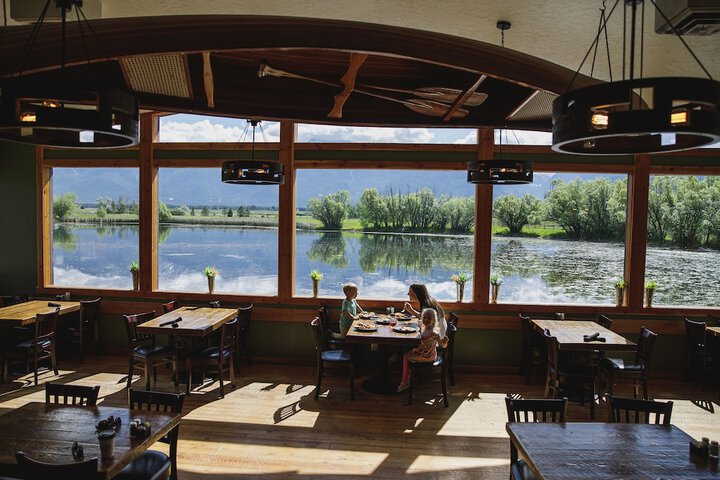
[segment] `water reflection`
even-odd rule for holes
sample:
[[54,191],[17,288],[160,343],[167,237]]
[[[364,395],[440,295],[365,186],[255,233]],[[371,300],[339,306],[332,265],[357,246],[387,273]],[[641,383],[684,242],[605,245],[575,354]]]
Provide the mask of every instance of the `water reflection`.
[[56,225],[53,232],[53,244],[60,246],[63,250],[67,252],[71,252],[75,251],[77,247],[76,240],[76,236],[71,228],[67,226],[63,225]]
[[329,232],[324,234],[319,238],[314,240],[307,254],[308,259],[314,261],[318,261],[331,266],[336,269],[344,269],[348,267],[349,263],[346,253],[346,243],[341,232]]

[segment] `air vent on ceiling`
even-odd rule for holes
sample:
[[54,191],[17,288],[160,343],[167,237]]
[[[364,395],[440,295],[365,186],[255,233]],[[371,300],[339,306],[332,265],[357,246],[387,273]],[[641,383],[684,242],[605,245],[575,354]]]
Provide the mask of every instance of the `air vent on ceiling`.
[[185,54],[177,53],[175,54],[149,55],[130,57],[123,57],[118,59],[128,84],[132,91],[191,99],[192,97],[191,83]]
[[[683,35],[710,35],[720,31],[720,2],[717,0],[656,0],[659,7],[665,14],[678,31]],[[656,11],[655,16],[655,29],[656,33],[673,33],[669,24],[665,21],[660,13]]]
[[507,117],[507,120],[513,122],[528,121],[550,119],[552,115],[552,105],[557,95],[551,93],[537,90],[531,95],[517,108]]

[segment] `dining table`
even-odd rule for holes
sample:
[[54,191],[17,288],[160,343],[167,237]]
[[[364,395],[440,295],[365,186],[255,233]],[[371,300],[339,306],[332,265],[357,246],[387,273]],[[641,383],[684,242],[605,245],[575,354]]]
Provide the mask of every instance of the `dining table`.
[[508,422],[505,426],[511,442],[511,463],[520,456],[524,459],[537,480],[619,480],[623,479],[654,480],[684,479],[688,480],[720,478],[717,462],[713,463],[706,458],[697,458],[690,454],[689,443],[693,438],[676,426],[672,425],[601,423],[538,423]]
[[[616,333],[592,321],[558,320],[532,319],[531,322],[535,328],[541,332],[547,329],[551,335],[557,338],[559,350],[588,351],[634,351],[638,347],[635,343]],[[593,334],[597,333],[606,341],[584,341],[584,336]]]
[[36,315],[41,314],[50,313],[59,308],[60,315],[76,312],[80,310],[80,303],[73,301],[34,300],[20,303],[0,308],[0,326],[14,327],[17,326],[24,326],[35,323]]
[[[15,452],[23,451],[32,459],[50,463],[69,463],[76,461],[72,452],[73,443],[76,442],[83,447],[84,459],[98,458],[98,478],[111,479],[127,465],[174,428],[180,424],[181,415],[169,412],[147,411],[138,411],[123,407],[98,406],[88,407],[49,404],[36,402],[31,402],[21,407],[0,415],[0,475],[18,476]],[[96,426],[101,421],[111,416],[121,419],[121,425],[116,430],[114,452],[112,458],[101,458]],[[144,438],[131,438],[130,433],[130,420],[141,419],[151,424],[150,435]]]
[[[371,377],[362,383],[362,389],[369,393],[383,395],[395,395],[399,380],[390,379],[388,362],[394,347],[405,347],[409,348],[418,344],[420,337],[419,318],[402,312],[390,314],[382,313],[366,312],[359,315],[359,319],[353,322],[345,338],[346,343],[353,344],[375,344],[381,347],[383,361],[380,375]],[[396,351],[400,356],[400,348]]]

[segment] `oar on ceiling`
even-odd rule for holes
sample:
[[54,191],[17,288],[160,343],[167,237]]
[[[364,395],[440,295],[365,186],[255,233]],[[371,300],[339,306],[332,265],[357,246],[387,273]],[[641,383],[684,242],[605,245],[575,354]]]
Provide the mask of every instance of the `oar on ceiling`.
[[342,118],[342,110],[345,103],[355,88],[355,83],[358,71],[361,66],[368,57],[368,54],[351,53],[349,66],[346,73],[340,78],[344,87],[343,91],[334,96],[335,103],[332,109],[328,115],[328,118],[333,118],[338,119]]

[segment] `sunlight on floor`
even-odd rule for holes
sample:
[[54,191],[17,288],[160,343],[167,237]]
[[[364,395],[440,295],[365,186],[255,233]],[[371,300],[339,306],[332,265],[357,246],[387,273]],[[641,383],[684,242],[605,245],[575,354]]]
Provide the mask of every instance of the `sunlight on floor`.
[[452,465],[454,469],[467,469],[491,467],[506,466],[509,461],[505,458],[489,458],[474,456],[475,457],[445,456],[418,455],[414,462],[407,468],[407,473],[418,473],[443,471],[448,465]]

